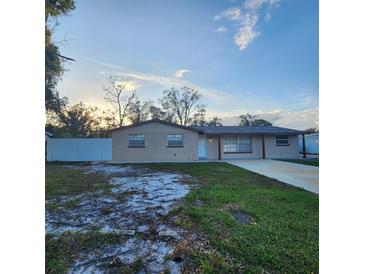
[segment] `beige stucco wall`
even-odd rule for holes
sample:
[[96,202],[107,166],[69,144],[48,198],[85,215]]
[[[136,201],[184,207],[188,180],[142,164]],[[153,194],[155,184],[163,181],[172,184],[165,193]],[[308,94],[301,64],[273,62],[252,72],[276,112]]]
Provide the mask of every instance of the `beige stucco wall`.
[[299,151],[298,136],[289,136],[289,146],[276,146],[276,140],[275,136],[265,136],[265,138],[266,158],[279,159],[291,159],[289,158],[295,159],[300,157]]
[[[283,158],[299,158],[299,153],[298,136],[290,136],[289,140],[290,144],[289,146],[276,146],[276,140],[275,136],[265,136],[265,150],[266,158],[278,159]],[[223,153],[223,141],[224,137],[222,135],[221,140],[221,156],[222,160],[229,159],[255,159],[262,158],[262,141],[261,136],[252,136],[252,153]],[[211,136],[212,140],[210,143],[208,140],[207,152],[207,156],[208,160],[218,159],[218,136]]]
[[[184,129],[155,122],[147,124],[115,131],[112,134],[112,157],[113,161],[122,162],[158,162],[189,161],[194,161],[198,160],[198,133],[193,131]],[[145,135],[145,148],[128,148],[128,134],[141,134]],[[177,148],[167,147],[167,134],[184,134],[184,147],[175,147]]]

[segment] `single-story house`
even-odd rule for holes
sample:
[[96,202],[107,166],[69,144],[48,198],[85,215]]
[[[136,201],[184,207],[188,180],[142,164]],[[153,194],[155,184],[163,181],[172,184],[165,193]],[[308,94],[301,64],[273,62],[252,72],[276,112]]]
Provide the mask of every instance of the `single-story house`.
[[302,135],[303,131],[273,126],[203,126],[197,127],[180,125],[157,119],[150,120],[118,128],[112,130],[112,160],[118,162],[162,162],[185,161],[214,160],[273,158],[300,158],[299,152],[298,135]]

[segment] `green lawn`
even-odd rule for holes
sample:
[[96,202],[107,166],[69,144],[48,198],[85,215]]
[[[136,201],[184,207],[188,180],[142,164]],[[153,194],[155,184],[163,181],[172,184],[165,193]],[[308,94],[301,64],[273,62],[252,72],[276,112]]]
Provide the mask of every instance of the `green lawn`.
[[319,159],[317,158],[309,158],[305,159],[279,159],[277,160],[284,161],[294,163],[308,165],[315,166],[319,167]]
[[[207,272],[232,273],[237,271],[224,261],[225,254],[236,263],[243,265],[245,270],[250,273],[262,273],[263,269],[271,273],[319,273],[319,249],[318,245],[319,237],[318,233],[319,227],[319,200],[318,195],[286,185],[274,180],[240,168],[224,163],[207,163],[183,164],[152,164],[147,166],[151,168],[167,169],[187,173],[200,178],[201,187],[191,192],[187,197],[183,212],[188,215],[193,224],[188,226],[201,231],[207,235],[213,247],[221,252],[223,258],[214,258],[200,254],[194,254],[194,261]],[[242,225],[237,223],[226,208],[230,204],[250,214],[257,222],[253,225]],[[201,201],[201,207],[193,206],[197,200]]]
[[[182,207],[173,214],[181,214],[188,219],[178,224],[190,230],[195,230],[202,235],[206,235],[211,245],[218,253],[210,254],[204,254],[197,251],[187,253],[189,263],[196,269],[203,273],[238,273],[237,266],[245,273],[295,273],[318,273],[319,250],[318,243],[319,215],[318,208],[319,200],[318,195],[293,187],[281,183],[277,181],[231,165],[224,163],[185,163],[173,164],[145,164],[141,165],[149,168],[182,172],[198,178],[197,187],[188,194]],[[73,195],[82,192],[87,188],[96,189],[107,189],[104,183],[107,178],[86,174],[71,170],[64,170],[60,166],[46,164],[46,192],[48,197],[69,194]],[[64,270],[71,259],[61,259],[65,249],[72,254],[64,240],[60,243],[54,240],[46,239],[46,266],[49,273],[57,273],[57,266]],[[236,222],[232,216],[229,208],[243,211],[251,215],[255,219],[255,224],[249,225],[243,225]],[[96,234],[95,238],[97,242],[103,243],[113,241],[112,235],[106,239]]]
[[[78,170],[76,170],[65,168],[59,163],[46,164],[45,176],[46,180],[45,189],[46,194],[46,198],[52,198],[64,195],[77,195],[86,192],[91,192],[96,191],[101,189],[106,190],[110,188],[110,184],[107,184],[108,178],[106,175],[97,173],[98,174],[85,174]],[[65,165],[73,165],[69,163]]]

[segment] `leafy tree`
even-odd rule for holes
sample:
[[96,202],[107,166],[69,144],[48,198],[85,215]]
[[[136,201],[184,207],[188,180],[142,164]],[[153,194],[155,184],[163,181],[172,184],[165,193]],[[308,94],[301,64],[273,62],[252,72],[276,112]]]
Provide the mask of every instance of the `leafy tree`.
[[78,137],[110,137],[111,135],[110,130],[119,126],[115,118],[115,113],[110,110],[99,111],[97,107],[87,106],[81,102],[80,103],[70,107],[67,106],[63,108],[63,117],[62,121],[53,111],[47,111],[47,118],[46,131],[53,133],[55,137],[69,138]]
[[138,97],[135,97],[130,106],[130,113],[128,117],[132,124],[137,123],[142,121],[146,121],[149,117],[150,113],[150,107],[152,104],[153,103],[149,101],[145,102],[141,102]]
[[206,110],[203,108],[201,108],[194,114],[191,125],[196,126],[203,126],[207,125],[207,123],[205,119]]
[[270,126],[273,125],[269,122],[263,119],[258,119],[258,115],[257,114],[253,114],[247,113],[239,116],[240,121],[239,126]]
[[174,88],[164,91],[164,95],[161,99],[161,104],[164,111],[166,111],[168,116],[172,116],[175,121],[175,118],[180,125],[187,125],[191,123],[195,114],[204,109],[204,105],[200,104],[201,94],[197,91],[191,88],[187,87],[182,87],[180,92]]
[[307,134],[316,133],[320,132],[319,131],[319,129],[317,128],[309,128],[303,131]]
[[123,126],[125,120],[131,113],[131,107],[136,97],[135,91],[129,91],[125,83],[118,80],[118,76],[110,75],[107,80],[107,85],[103,87],[104,91],[106,92],[105,97],[106,102],[110,103],[114,108],[117,114],[118,122],[119,126]]
[[97,116],[97,107],[87,106],[82,102],[69,107],[67,105],[62,107],[61,111],[62,115],[58,115],[51,111],[47,112],[48,116],[47,118],[49,127],[51,126],[58,129],[59,133],[62,132],[63,137],[91,137],[95,129],[99,127],[100,121]]
[[111,137],[111,135],[110,130],[115,128],[118,127],[118,123],[116,119],[115,120],[116,115],[114,111],[108,110],[103,110],[97,117],[98,122],[96,123],[96,127],[94,130],[93,136],[96,137]]
[[271,126],[273,125],[269,122],[263,119],[257,119],[253,120],[251,125],[254,126]]
[[152,104],[149,109],[150,115],[151,115],[151,119],[159,119],[163,120],[164,116],[165,118],[166,112],[161,109],[161,108],[157,106]]
[[60,98],[58,93],[56,89],[57,84],[65,70],[64,62],[67,60],[75,61],[72,59],[61,55],[59,49],[52,40],[52,34],[51,27],[49,21],[51,17],[57,26],[57,21],[60,16],[66,15],[75,8],[74,0],[46,0],[45,3],[45,105],[47,110],[51,110],[58,107],[60,103],[61,104],[65,104],[62,102],[63,98]]
[[258,115],[254,114],[247,113],[239,116],[240,121],[239,126],[252,126],[252,122],[258,117],[256,116]]
[[75,1],[73,0],[45,0],[45,9],[46,23],[50,15],[51,16],[56,18],[62,15],[66,15],[72,10],[75,8]]
[[210,126],[222,126],[224,125],[220,122],[222,121],[221,119],[217,117],[213,117],[212,120],[211,120],[205,125]]
[[157,119],[164,120],[170,122],[172,122],[174,117],[173,116],[172,114],[167,112],[168,111],[164,111],[161,107],[151,104],[149,108],[149,112],[150,112],[151,119]]

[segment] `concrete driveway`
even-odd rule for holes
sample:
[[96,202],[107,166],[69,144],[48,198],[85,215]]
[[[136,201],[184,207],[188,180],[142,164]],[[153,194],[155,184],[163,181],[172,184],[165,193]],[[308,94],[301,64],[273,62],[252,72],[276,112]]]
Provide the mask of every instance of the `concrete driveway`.
[[266,159],[251,159],[247,160],[226,160],[225,162],[266,176],[272,178],[276,179],[285,183],[293,185],[318,194],[319,192],[319,168],[312,166],[281,161],[272,160]]

